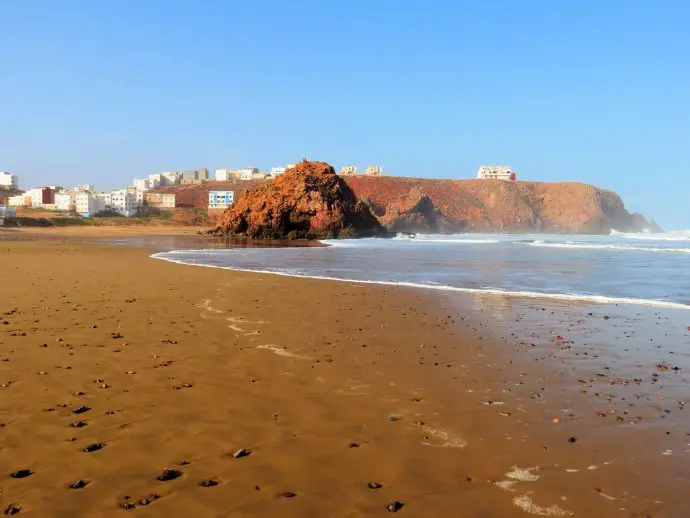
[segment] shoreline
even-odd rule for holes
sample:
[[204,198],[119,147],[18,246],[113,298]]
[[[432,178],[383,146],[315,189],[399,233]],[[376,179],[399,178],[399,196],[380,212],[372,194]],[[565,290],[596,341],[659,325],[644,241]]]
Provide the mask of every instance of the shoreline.
[[[576,326],[586,308],[438,292],[380,285],[365,285],[182,266],[148,259],[151,249],[74,241],[4,241],[0,232],[0,264],[8,282],[5,295],[14,308],[0,337],[0,376],[14,398],[3,398],[0,442],[8,471],[25,467],[36,471],[30,478],[2,483],[2,498],[40,516],[119,516],[117,498],[155,492],[159,497],[147,509],[148,515],[215,516],[222,512],[242,516],[379,515],[393,499],[406,503],[401,512],[419,516],[452,514],[461,506],[471,515],[523,516],[546,509],[588,517],[641,514],[683,517],[684,506],[677,496],[687,478],[683,435],[670,426],[686,423],[671,392],[657,400],[654,384],[608,384],[618,372],[599,378],[580,384],[581,373],[605,368],[608,353],[596,343],[574,356],[584,337],[609,333],[608,344],[634,324],[625,315]],[[634,392],[655,400],[638,404],[644,421],[616,424],[611,409]],[[657,371],[663,386],[683,385],[684,372]],[[181,479],[161,484],[154,478],[165,467],[181,470]],[[85,428],[69,427],[81,417],[70,412],[82,402],[93,409],[84,414]],[[89,440],[106,442],[102,452],[78,452]],[[80,491],[66,489],[67,482],[89,476],[89,485]],[[217,477],[219,488],[198,488],[204,477]],[[246,459],[233,459],[231,453],[243,447],[252,451]],[[374,480],[384,485],[379,491],[365,487]],[[296,494],[293,499],[276,496],[287,490]],[[103,379],[107,390],[94,385],[93,379]]]
[[[265,269],[254,269],[231,266],[223,266],[194,262],[186,262],[178,259],[174,259],[166,255],[176,253],[197,253],[212,252],[217,249],[212,247],[201,249],[186,248],[156,252],[149,257],[181,265],[220,269],[224,270],[309,279],[362,284],[376,284],[386,286],[433,290],[469,295],[490,295],[501,297],[542,301],[556,301],[566,303],[571,303],[620,306],[618,305],[637,306],[690,311],[690,305],[678,302],[666,301],[654,299],[646,299],[570,293],[556,293],[529,291],[512,291],[495,288],[474,288],[395,281],[357,279],[328,276],[312,275]],[[239,245],[228,248],[222,247],[222,250],[244,247]],[[310,247],[321,248],[316,245],[304,245]],[[266,245],[266,249],[272,246]],[[326,247],[330,245],[323,243]]]

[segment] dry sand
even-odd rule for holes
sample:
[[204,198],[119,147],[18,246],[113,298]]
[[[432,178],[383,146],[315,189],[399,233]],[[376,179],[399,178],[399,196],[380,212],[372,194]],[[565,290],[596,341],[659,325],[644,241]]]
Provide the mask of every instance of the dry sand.
[[[399,501],[399,516],[514,517],[536,515],[599,517],[689,516],[686,420],[647,426],[615,422],[613,414],[600,417],[592,381],[577,382],[576,370],[561,374],[559,360],[545,348],[567,353],[562,341],[553,339],[527,351],[519,336],[501,338],[482,324],[482,311],[477,299],[406,289],[281,277],[183,266],[149,259],[150,249],[89,243],[66,232],[50,234],[2,231],[0,241],[0,511],[16,506],[22,516],[49,517],[104,516],[249,517],[332,517],[389,516],[388,504]],[[178,477],[167,481],[156,480],[167,468]],[[23,479],[9,476],[21,470],[31,470]],[[81,479],[86,487],[69,487]],[[249,455],[232,457],[241,448]]]

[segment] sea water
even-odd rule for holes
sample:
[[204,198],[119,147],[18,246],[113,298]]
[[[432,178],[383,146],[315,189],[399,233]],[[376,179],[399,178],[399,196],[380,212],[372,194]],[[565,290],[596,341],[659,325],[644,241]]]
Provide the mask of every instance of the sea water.
[[390,284],[491,295],[664,307],[671,309],[690,310],[690,232],[625,234],[613,231],[609,236],[551,235],[459,234],[454,235],[400,234],[391,239],[326,240],[323,247],[241,248],[194,250],[176,250],[154,254],[155,258],[184,264],[316,278]]

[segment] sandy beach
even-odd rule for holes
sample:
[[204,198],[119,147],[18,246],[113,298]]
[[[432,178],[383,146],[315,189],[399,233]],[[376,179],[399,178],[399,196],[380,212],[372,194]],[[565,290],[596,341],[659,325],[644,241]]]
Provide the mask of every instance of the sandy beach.
[[[93,239],[148,235],[151,229],[70,229],[50,231],[0,231],[0,507],[34,517],[168,516],[195,517],[314,517],[411,516],[516,517],[534,515],[597,517],[688,517],[690,427],[685,407],[689,336],[682,323],[600,307],[580,307],[454,295],[422,290],[294,278],[176,265],[148,257],[167,242],[153,239],[138,246],[116,246]],[[668,326],[667,338],[653,356],[634,356],[641,340],[656,340],[650,326]],[[180,229],[155,231],[175,237]]]

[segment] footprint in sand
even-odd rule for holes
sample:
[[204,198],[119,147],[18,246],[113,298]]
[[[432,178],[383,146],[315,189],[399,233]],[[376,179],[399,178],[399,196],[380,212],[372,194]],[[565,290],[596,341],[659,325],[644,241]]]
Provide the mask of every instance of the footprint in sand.
[[308,356],[301,355],[288,351],[285,347],[277,345],[271,344],[261,345],[255,347],[258,349],[262,349],[270,351],[279,356],[287,357],[296,359],[305,360],[310,360],[314,359]]
[[[541,476],[533,472],[540,470],[538,467],[522,468],[514,465],[505,475],[506,479],[494,483],[495,486],[507,492],[517,492],[514,486],[520,483],[533,483],[539,480]],[[540,516],[574,516],[574,513],[565,510],[556,505],[544,507],[535,504],[530,496],[525,494],[513,498],[513,505],[527,513]]]

